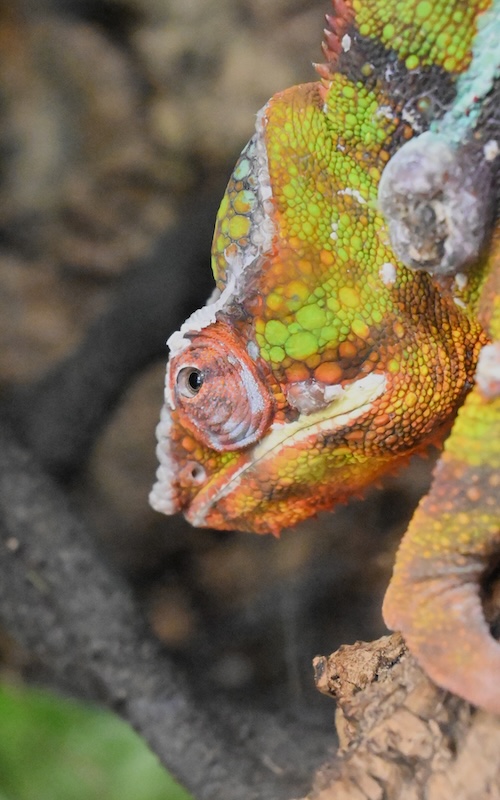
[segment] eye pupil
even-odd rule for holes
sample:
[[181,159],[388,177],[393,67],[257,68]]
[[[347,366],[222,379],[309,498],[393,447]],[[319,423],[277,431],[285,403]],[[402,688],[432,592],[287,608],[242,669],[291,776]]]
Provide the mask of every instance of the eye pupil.
[[202,371],[196,367],[192,366],[188,366],[179,370],[176,380],[177,390],[180,396],[189,399],[193,398],[200,390],[204,382],[204,375]]
[[201,371],[197,370],[191,370],[188,376],[188,384],[191,390],[196,393],[201,389],[203,382],[203,377]]

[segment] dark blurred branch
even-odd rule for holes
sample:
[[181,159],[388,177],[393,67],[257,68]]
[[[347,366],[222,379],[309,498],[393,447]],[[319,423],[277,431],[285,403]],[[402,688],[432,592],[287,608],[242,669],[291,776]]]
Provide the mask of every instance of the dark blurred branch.
[[197,798],[243,800],[274,800],[295,796],[306,788],[307,780],[323,748],[311,732],[304,747],[302,727],[267,715],[245,711],[218,698],[205,698],[201,703],[193,698],[185,682],[149,633],[127,587],[103,562],[81,522],[76,519],[61,491],[38,469],[33,460],[0,429],[0,501],[1,523],[0,548],[0,614],[3,625],[40,663],[41,673],[47,681],[79,697],[94,700],[115,710],[141,733],[163,762]]
[[3,399],[4,410],[20,441],[29,448],[51,474],[66,479],[83,466],[93,443],[120,397],[138,372],[156,358],[167,357],[166,340],[170,332],[177,328],[191,311],[205,302],[214,285],[209,266],[210,243],[217,206],[214,194],[186,210],[182,221],[159,241],[147,262],[129,271],[119,283],[114,301],[107,312],[91,326],[82,343],[71,355],[40,380],[28,386],[13,388]]

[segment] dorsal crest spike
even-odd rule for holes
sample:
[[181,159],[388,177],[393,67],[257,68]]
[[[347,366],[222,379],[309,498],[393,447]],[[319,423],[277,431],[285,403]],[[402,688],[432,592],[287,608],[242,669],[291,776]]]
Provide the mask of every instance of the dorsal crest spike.
[[322,80],[326,81],[330,80],[331,76],[330,70],[327,64],[323,63],[313,63],[313,67]]
[[324,38],[322,44],[322,51],[327,62],[313,65],[322,80],[328,80],[336,69],[336,65],[339,55],[343,52],[342,40],[354,19],[354,12],[352,6],[352,0],[332,0],[332,4],[333,12],[325,15],[327,26],[324,30]]

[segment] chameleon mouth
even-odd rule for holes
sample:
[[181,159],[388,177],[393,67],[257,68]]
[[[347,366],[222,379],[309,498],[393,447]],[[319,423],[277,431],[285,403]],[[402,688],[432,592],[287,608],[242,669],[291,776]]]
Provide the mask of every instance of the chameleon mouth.
[[372,373],[346,386],[343,390],[329,405],[320,410],[306,415],[302,414],[294,422],[274,425],[266,436],[252,447],[242,453],[239,465],[233,466],[229,474],[219,474],[202,487],[188,508],[184,510],[185,517],[195,527],[205,527],[211,525],[210,515],[218,504],[236,491],[247,474],[271,460],[278,449],[289,448],[300,444],[322,433],[332,433],[347,426],[370,410],[375,402],[385,391],[387,380],[385,373]]

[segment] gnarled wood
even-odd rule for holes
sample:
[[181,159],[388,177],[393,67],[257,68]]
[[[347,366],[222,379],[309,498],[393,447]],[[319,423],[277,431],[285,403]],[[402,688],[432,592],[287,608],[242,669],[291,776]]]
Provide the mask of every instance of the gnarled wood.
[[323,692],[336,698],[338,702],[336,721],[340,740],[340,749],[318,774],[307,800],[400,800],[491,800],[500,797],[500,719],[484,712],[476,711],[463,701],[438,688],[426,677],[407,650],[399,633],[368,644],[362,643],[344,647],[329,657],[318,657],[315,661],[317,687]]

